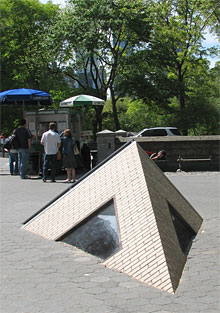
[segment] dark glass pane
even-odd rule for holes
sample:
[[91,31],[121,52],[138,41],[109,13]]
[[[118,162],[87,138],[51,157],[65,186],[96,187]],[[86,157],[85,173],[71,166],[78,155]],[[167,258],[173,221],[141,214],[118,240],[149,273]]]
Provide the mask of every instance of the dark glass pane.
[[151,130],[147,130],[142,133],[143,138],[144,137],[149,136],[166,136],[167,134],[166,130],[162,129],[153,129]]
[[120,250],[118,228],[114,205],[113,201],[110,201],[100,209],[91,216],[86,219],[81,225],[71,231],[62,241],[77,247],[87,252],[100,258],[105,259],[116,253],[116,252]]
[[178,129],[170,129],[171,132],[175,135],[181,135]]
[[148,136],[153,136],[153,131],[151,130],[146,130],[146,131],[142,133],[142,135],[143,137]]
[[166,136],[167,134],[167,132],[163,129],[155,129],[154,132],[153,136]]
[[192,241],[196,234],[192,229],[183,219],[175,210],[170,204],[168,204],[169,206],[171,216],[174,226],[179,242],[181,248],[183,252],[183,253],[188,254],[188,252],[192,243]]

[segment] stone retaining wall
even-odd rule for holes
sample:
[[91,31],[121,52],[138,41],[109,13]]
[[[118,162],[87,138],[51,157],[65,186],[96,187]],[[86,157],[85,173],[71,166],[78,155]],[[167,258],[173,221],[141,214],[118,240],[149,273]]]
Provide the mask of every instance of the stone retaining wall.
[[[113,132],[106,130],[97,134],[98,163],[105,159],[109,155],[130,140],[135,140],[145,151],[156,152],[159,150],[164,149],[167,153],[167,161],[157,161],[158,166],[164,171],[176,171],[180,165],[178,161],[179,156],[184,159],[199,159],[196,161],[181,162],[181,169],[186,171],[215,170],[219,170],[220,135],[206,136],[179,136],[157,137],[127,137],[125,132]],[[201,159],[209,159],[211,156],[211,161],[204,161]]]

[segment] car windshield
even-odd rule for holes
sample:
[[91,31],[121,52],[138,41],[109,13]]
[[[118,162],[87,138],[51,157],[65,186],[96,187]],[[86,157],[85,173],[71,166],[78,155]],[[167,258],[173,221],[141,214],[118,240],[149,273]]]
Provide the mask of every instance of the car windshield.
[[145,136],[166,136],[167,134],[167,132],[163,129],[150,129],[145,131],[140,135],[144,137]]

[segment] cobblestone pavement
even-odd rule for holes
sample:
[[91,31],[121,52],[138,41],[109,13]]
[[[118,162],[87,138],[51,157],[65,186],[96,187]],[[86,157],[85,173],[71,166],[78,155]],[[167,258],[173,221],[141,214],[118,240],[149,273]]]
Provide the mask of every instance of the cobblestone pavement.
[[130,277],[113,270],[105,268],[98,259],[66,244],[50,241],[21,229],[22,223],[24,221],[58,194],[68,187],[60,178],[55,184],[45,183],[34,177],[30,180],[22,180],[17,176],[9,176],[7,159],[0,158],[1,216],[1,300],[0,313],[144,313],[220,313],[219,295],[219,288],[219,208],[220,200],[219,195],[220,177],[219,173],[166,173],[166,175],[201,215],[205,220],[191,248],[181,281],[180,285],[175,294],[171,295],[137,281]]

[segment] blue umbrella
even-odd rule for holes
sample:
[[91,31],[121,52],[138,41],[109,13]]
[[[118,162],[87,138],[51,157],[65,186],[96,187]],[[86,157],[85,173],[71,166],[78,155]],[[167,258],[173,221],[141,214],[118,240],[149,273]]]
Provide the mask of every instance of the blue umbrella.
[[0,104],[8,104],[6,105],[15,104],[20,104],[20,102],[23,106],[25,102],[25,104],[34,105],[34,104],[41,105],[48,105],[52,104],[52,100],[51,95],[47,93],[39,90],[30,89],[23,88],[19,89],[13,89],[1,92],[0,95]]

